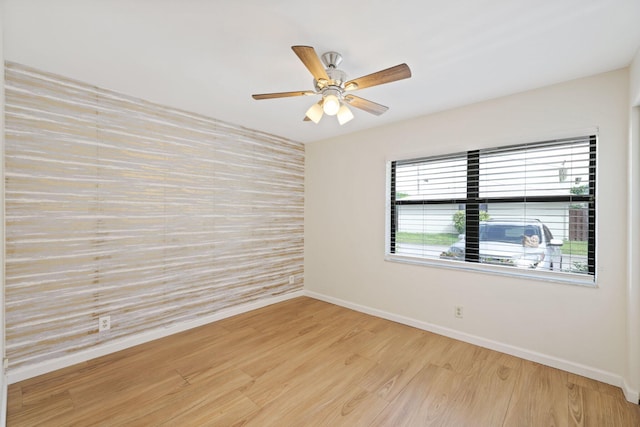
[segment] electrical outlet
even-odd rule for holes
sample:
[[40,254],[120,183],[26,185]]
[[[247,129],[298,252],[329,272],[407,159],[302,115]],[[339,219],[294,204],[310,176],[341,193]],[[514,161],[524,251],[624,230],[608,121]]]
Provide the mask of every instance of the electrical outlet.
[[101,316],[99,319],[99,332],[105,331],[110,329],[110,316]]
[[455,306],[454,309],[454,314],[456,318],[463,318],[463,307],[461,306]]
[[290,275],[289,278],[289,284],[294,284],[295,282],[295,277],[294,275]]

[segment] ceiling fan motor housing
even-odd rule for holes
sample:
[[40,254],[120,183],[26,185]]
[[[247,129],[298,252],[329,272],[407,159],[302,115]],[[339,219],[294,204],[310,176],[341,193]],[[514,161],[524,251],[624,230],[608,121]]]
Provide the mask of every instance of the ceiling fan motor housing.
[[344,89],[344,84],[347,80],[347,76],[345,72],[336,68],[341,63],[343,59],[339,53],[331,51],[332,52],[327,52],[322,55],[322,60],[326,67],[326,72],[329,78],[329,81],[324,81],[324,79],[316,80],[315,78],[313,82],[316,91],[320,92],[330,87],[337,90],[342,94],[342,90]]
[[338,65],[342,62],[343,58],[341,54],[337,52],[331,51],[327,52],[322,55],[322,60],[326,67],[329,68],[337,68]]
[[316,91],[320,92],[324,89],[330,86],[340,90],[344,89],[344,84],[346,81],[347,76],[345,72],[341,70],[333,68],[329,68],[325,71],[329,77],[329,81],[324,81],[324,79],[316,80],[313,81]]

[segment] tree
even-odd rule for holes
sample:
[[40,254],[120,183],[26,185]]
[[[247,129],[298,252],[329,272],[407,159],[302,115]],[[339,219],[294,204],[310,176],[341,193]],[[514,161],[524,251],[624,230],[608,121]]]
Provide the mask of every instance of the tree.
[[[458,234],[464,233],[466,224],[466,210],[459,210],[453,214],[453,221],[455,229],[457,230]],[[485,211],[480,211],[479,213],[480,221],[485,221],[489,219],[490,215]]]
[[575,186],[572,186],[570,189],[570,194],[579,195],[587,194],[588,192],[588,185],[579,185]]

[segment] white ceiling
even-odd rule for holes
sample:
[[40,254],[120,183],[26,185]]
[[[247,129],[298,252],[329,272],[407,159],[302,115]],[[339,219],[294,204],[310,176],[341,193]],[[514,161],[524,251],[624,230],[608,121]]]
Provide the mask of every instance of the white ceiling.
[[[304,142],[316,141],[459,106],[627,66],[640,46],[640,0],[361,0],[355,1],[245,0],[3,0],[4,58],[124,93]],[[341,67],[351,79],[405,62],[411,67],[413,78],[358,91],[356,95],[391,107],[379,118],[354,108],[355,119],[341,127],[333,117],[325,117],[318,125],[302,121],[306,110],[316,98],[304,97],[255,101],[250,94],[313,89],[311,75],[289,47],[293,45],[311,45],[320,54],[333,49],[344,55]]]

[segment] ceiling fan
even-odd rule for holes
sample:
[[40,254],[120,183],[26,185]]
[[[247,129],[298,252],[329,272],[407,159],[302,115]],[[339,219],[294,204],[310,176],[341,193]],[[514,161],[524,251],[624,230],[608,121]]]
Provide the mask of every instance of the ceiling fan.
[[322,62],[312,46],[291,46],[293,50],[313,76],[314,90],[258,94],[251,95],[255,100],[300,96],[321,95],[321,100],[310,107],[306,113],[304,121],[310,120],[317,124],[324,114],[331,115],[336,115],[340,125],[348,122],[354,117],[348,105],[368,112],[375,115],[380,115],[387,111],[388,107],[351,94],[352,91],[405,79],[411,77],[410,68],[405,63],[348,81],[345,72],[336,67],[342,62],[342,56],[336,52],[327,52],[322,55]]

